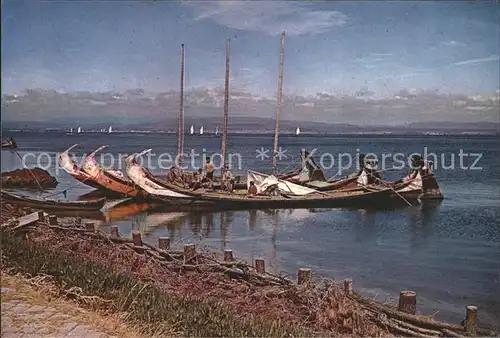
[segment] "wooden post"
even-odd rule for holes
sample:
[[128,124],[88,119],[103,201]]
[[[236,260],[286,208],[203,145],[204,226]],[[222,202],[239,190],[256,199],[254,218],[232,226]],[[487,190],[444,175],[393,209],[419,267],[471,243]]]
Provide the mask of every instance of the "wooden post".
[[53,215],[49,215],[49,224],[52,225],[57,225],[58,223],[57,216]]
[[265,272],[265,263],[264,259],[262,259],[258,258],[260,259],[255,259],[255,266],[256,272],[260,274],[264,274]]
[[111,227],[111,236],[114,237],[120,237],[119,231],[118,230],[118,226],[114,225],[112,226]]
[[184,264],[185,264],[192,261],[191,260],[196,256],[196,249],[194,244],[185,244],[184,247]]
[[89,231],[95,232],[95,226],[94,222],[86,222],[85,224],[85,228],[88,232]]
[[167,250],[170,249],[170,238],[168,237],[160,237],[158,240],[158,245],[159,249]]
[[352,279],[347,279],[345,280],[344,281],[344,291],[347,295],[351,295],[353,291],[352,286],[353,282]]
[[137,231],[134,231],[132,234],[133,245],[136,246],[142,246],[142,240],[141,233]]
[[476,335],[477,325],[477,316],[478,308],[475,306],[470,305],[466,307],[466,313],[465,326],[466,332],[472,335]]
[[298,284],[301,285],[310,282],[311,278],[311,269],[307,268],[300,268],[298,271]]
[[224,104],[223,127],[223,132],[221,146],[221,168],[223,168],[226,163],[227,138],[228,122],[228,116],[229,94],[229,90],[230,58],[230,41],[231,40],[227,39],[226,44],[226,64],[225,83]]
[[405,290],[400,292],[399,302],[398,307],[398,311],[399,311],[411,314],[416,314],[416,292],[407,290]]
[[229,249],[226,249],[224,252],[224,261],[229,262],[230,262],[234,260],[233,257],[233,251]]
[[285,33],[283,30],[281,38],[281,46],[280,61],[279,74],[278,89],[276,109],[276,119],[274,139],[273,150],[272,165],[273,171],[276,171],[277,161],[278,144],[278,140],[280,129],[280,117],[282,96],[283,78],[284,53],[285,41]]

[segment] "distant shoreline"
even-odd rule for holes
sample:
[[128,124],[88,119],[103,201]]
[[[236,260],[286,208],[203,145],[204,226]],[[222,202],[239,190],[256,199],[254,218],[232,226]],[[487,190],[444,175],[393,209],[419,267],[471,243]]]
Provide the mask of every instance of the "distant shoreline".
[[[440,136],[444,137],[449,136],[500,136],[500,131],[470,131],[454,130],[438,132],[436,131],[417,131],[410,130],[406,131],[377,131],[355,132],[304,132],[297,136],[294,132],[281,132],[280,136],[301,138],[306,137],[316,137],[355,136],[359,137],[366,136],[408,137],[413,136]],[[67,137],[80,137],[90,135],[105,135],[109,136],[125,134],[158,134],[177,135],[175,131],[152,130],[118,130],[111,133],[98,131],[85,131],[79,134],[75,132]],[[67,131],[60,129],[30,129],[26,130],[16,129],[2,129],[2,133],[17,134],[39,134],[43,133],[58,134],[62,134],[66,135]],[[275,133],[271,131],[232,131],[227,134],[230,135],[261,136],[271,136]],[[204,135],[184,133],[185,137],[200,137],[221,138],[222,135],[217,136],[213,133],[204,133]]]

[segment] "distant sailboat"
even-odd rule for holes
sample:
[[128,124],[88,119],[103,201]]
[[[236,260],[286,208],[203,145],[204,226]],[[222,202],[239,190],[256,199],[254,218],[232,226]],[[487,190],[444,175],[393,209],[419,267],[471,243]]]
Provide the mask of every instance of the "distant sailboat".
[[194,133],[194,125],[191,125],[190,130],[190,135],[193,135]]
[[82,128],[79,126],[77,130],[77,134],[79,134],[83,132]]
[[66,135],[71,136],[73,135],[73,128],[71,127],[69,131],[69,132],[66,133]]
[[202,135],[203,135],[204,130],[202,125],[200,128],[199,134]]
[[296,131],[295,135],[296,133],[296,136],[299,136],[301,131],[300,132],[300,127],[297,127]]
[[216,127],[215,136],[218,137],[220,133],[219,134],[219,130],[218,126]]
[[109,126],[108,132],[110,135],[113,131],[112,130],[112,126]]

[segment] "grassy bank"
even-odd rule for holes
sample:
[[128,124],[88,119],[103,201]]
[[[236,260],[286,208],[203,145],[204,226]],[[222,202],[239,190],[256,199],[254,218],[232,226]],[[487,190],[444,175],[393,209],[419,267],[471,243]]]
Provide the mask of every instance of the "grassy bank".
[[173,331],[177,334],[185,336],[309,336],[314,332],[301,329],[298,325],[292,325],[279,321],[272,321],[250,316],[239,316],[223,305],[213,301],[180,296],[166,292],[153,283],[146,282],[126,273],[113,270],[98,262],[85,260],[76,253],[51,247],[35,242],[26,240],[9,232],[2,231],[2,258],[3,266],[13,271],[32,275],[45,274],[52,276],[55,283],[63,293],[71,295],[88,307],[118,313],[126,313],[126,320],[132,324],[142,328],[145,334],[172,335]]

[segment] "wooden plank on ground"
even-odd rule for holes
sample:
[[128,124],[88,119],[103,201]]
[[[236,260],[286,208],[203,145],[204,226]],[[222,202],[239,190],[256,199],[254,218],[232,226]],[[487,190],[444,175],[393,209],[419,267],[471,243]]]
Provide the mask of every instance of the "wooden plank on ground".
[[39,221],[43,221],[44,219],[44,214],[42,211],[38,211],[21,217],[18,220],[18,225],[12,229],[15,230],[21,228],[25,226],[30,225]]

